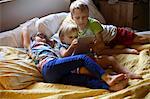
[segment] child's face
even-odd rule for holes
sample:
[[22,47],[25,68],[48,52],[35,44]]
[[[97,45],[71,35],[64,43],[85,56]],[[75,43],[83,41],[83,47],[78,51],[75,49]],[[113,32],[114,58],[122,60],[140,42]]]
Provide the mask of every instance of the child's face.
[[35,41],[40,42],[45,42],[46,44],[46,35],[42,34],[43,33],[38,33],[35,37]]
[[63,43],[69,44],[70,45],[74,39],[76,39],[78,36],[78,32],[76,31],[72,31],[74,32],[69,32],[68,34],[63,36],[63,41],[62,39]]
[[82,11],[79,9],[75,9],[73,13],[72,14],[72,18],[78,26],[80,30],[81,28],[81,30],[85,29],[88,21],[89,13],[87,9],[86,9],[83,11]]

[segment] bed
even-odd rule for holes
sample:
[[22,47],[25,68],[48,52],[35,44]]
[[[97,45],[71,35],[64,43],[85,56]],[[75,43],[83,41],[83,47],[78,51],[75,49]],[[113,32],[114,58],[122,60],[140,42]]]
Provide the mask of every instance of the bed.
[[[57,31],[62,21],[66,16],[69,13],[64,12],[53,14],[40,18],[34,18],[22,24],[18,27],[15,29],[8,31],[0,33],[0,98],[3,99],[27,99],[25,98],[34,99],[38,99],[36,98],[45,99],[57,99],[55,98],[62,99],[70,99],[91,98],[110,99],[142,99],[142,98],[146,99],[150,99],[150,44],[139,45],[135,45],[131,47],[141,50],[139,55],[127,54],[123,54],[117,55],[115,56],[119,62],[121,64],[126,67],[133,72],[142,75],[144,79],[142,80],[129,80],[129,86],[126,88],[120,91],[116,92],[109,92],[108,90],[100,89],[91,89],[83,87],[67,85],[60,84],[44,83],[43,80],[42,76],[36,67],[33,61],[28,55],[22,45],[22,30],[23,26],[29,28],[27,29],[31,34],[31,35],[37,32],[37,30],[36,26],[39,25],[43,31],[47,33],[48,36],[50,36]],[[150,36],[150,31],[147,31],[143,32],[139,32],[139,34],[143,35]]]
[[[109,92],[108,90],[100,89],[90,89],[88,88],[75,86],[58,84],[46,83],[44,83],[42,77],[40,73],[37,69],[35,65],[26,52],[22,47],[22,37],[21,33],[24,26],[28,27],[28,31],[32,33],[30,34],[36,33],[36,24],[38,24],[42,26],[40,27],[50,34],[46,34],[49,35],[53,35],[50,33],[55,33],[53,32],[58,30],[57,29],[67,14],[67,13],[63,12],[62,13],[52,14],[39,19],[40,18],[35,18],[26,22],[26,23],[22,24],[17,28],[16,29],[0,33],[0,88],[0,97],[3,99],[8,98],[10,99],[15,97],[15,99],[23,99],[27,98],[27,97],[32,99],[37,98],[42,98],[46,99],[53,98],[71,98],[69,99],[78,98],[110,98],[115,99],[124,98],[129,99],[150,98],[150,44],[140,45],[141,46],[134,45],[133,47],[138,49],[141,50],[139,55],[126,54],[122,54],[115,56],[118,59],[119,63],[125,66],[133,72],[142,75],[144,79],[142,80],[129,80],[129,86],[126,88],[120,91],[116,92]],[[140,32],[138,33],[142,35],[144,34],[148,36],[150,35],[150,31],[145,31],[147,32]],[[50,24],[48,23],[53,23],[54,19],[56,24]]]

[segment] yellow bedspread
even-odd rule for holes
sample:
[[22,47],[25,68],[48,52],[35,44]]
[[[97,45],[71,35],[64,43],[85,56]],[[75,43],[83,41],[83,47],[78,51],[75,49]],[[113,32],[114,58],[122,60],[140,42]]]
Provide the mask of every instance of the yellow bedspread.
[[148,48],[142,50],[139,55],[132,55],[126,54],[118,55],[116,56],[119,62],[124,66],[125,66],[133,72],[137,73],[142,75],[144,79],[142,80],[130,80],[129,83],[130,85],[126,88],[120,91],[111,93],[109,91],[102,89],[92,89],[81,87],[66,85],[59,84],[43,83],[42,81],[42,77],[40,73],[36,68],[31,59],[29,59],[28,55],[24,52],[11,47],[8,47],[0,46],[0,99],[38,99],[36,98],[45,99],[54,99],[58,98],[67,99],[94,98],[107,99],[111,98],[112,99],[124,99],[122,98],[129,99],[142,99],[140,98],[150,99],[150,44],[145,46]]

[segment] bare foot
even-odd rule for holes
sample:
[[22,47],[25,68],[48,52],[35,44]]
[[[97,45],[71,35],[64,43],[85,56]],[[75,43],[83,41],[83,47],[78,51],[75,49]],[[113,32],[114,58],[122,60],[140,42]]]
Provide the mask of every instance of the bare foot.
[[122,74],[113,75],[105,74],[102,76],[102,79],[110,86],[112,86],[124,79],[126,75]]
[[130,73],[126,75],[131,79],[143,79],[141,75],[136,74],[132,73]]
[[127,77],[123,79],[123,80],[118,83],[114,85],[109,88],[110,91],[118,91],[124,89],[128,84],[128,78]]
[[129,54],[139,54],[139,52],[135,49],[130,49],[129,48],[125,49],[126,53]]

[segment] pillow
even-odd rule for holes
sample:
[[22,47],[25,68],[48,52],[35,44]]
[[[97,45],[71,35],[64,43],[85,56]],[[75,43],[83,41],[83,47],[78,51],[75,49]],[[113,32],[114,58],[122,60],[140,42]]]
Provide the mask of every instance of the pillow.
[[92,0],[78,0],[86,4],[87,6],[88,4],[89,10],[89,16],[98,20],[102,23],[105,24],[103,23],[107,23],[106,22],[103,16],[98,10],[94,4]]
[[19,26],[23,27],[27,27],[29,32],[32,34],[36,33],[37,32],[36,23],[36,22],[40,19],[36,17],[32,19],[27,21]]
[[14,31],[14,34],[17,39],[18,48],[19,47],[23,47],[22,42],[22,34],[23,30],[21,30],[25,27],[27,27],[27,32],[31,33],[29,34],[32,35],[36,33],[37,33],[37,29],[35,25],[37,23],[35,22],[39,20],[39,18],[34,18],[30,20],[25,22],[26,23],[21,24],[19,28],[20,28],[20,30],[16,29],[12,30]]
[[0,33],[0,46],[6,46],[17,47],[18,46],[15,38],[12,31],[8,31]]
[[37,31],[37,29],[35,27],[35,22],[40,18],[34,18],[22,24],[18,27],[12,30],[0,33],[0,46],[4,46],[17,47],[23,47],[22,44],[22,29],[23,27],[27,27],[27,31],[32,34],[36,33]]
[[47,36],[50,37],[55,33],[56,33],[60,25],[65,18],[68,14],[69,13],[64,12],[60,12],[62,13],[51,14],[47,16],[40,18],[36,23],[36,28],[38,28],[39,32],[46,33]]

